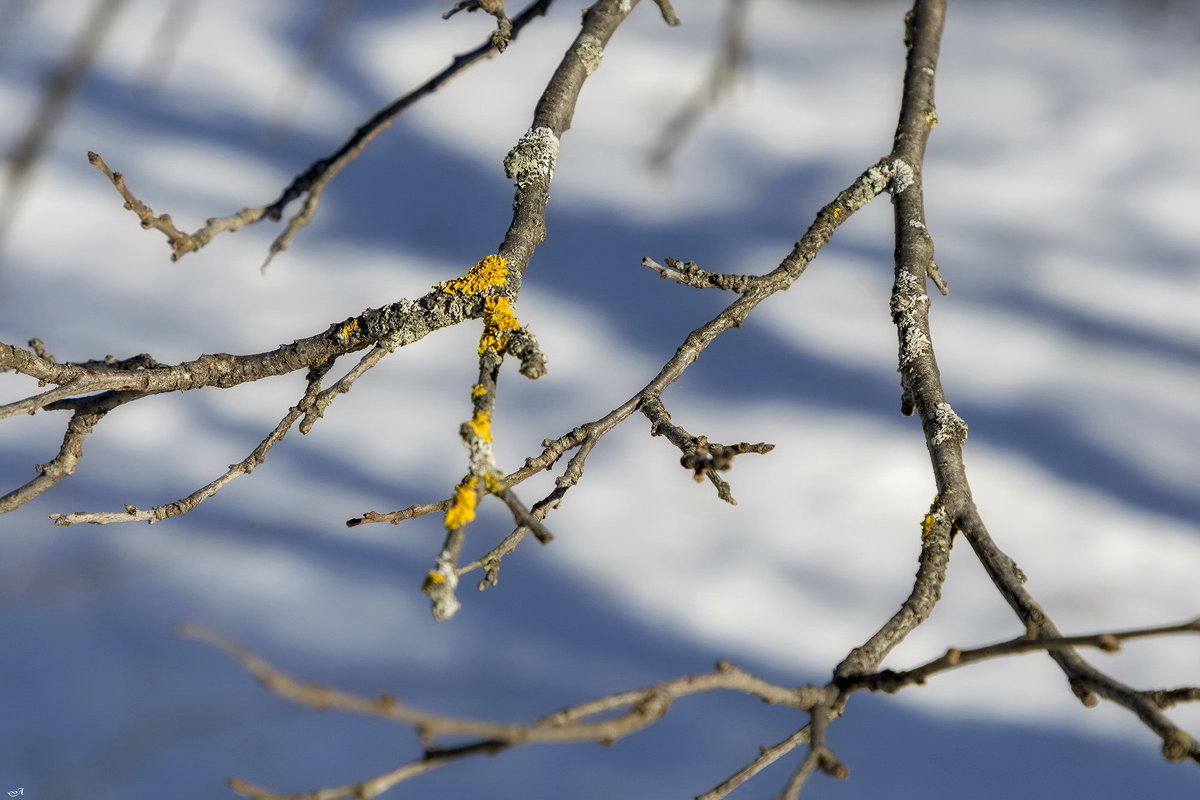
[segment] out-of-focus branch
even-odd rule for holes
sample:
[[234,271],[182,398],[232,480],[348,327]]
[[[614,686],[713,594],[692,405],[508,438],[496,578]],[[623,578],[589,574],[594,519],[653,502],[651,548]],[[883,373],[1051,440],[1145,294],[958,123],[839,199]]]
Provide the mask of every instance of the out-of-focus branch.
[[80,28],[76,39],[68,55],[59,63],[42,95],[41,103],[26,129],[7,155],[8,167],[7,186],[0,207],[0,243],[2,243],[7,229],[19,206],[28,177],[43,151],[50,141],[71,100],[90,72],[94,62],[126,0],[95,0],[91,12]]
[[371,800],[397,784],[463,758],[478,754],[491,755],[504,749],[506,745],[496,742],[485,741],[462,746],[440,749],[428,749],[423,757],[386,773],[355,784],[322,789],[298,795],[273,792],[242,779],[234,778],[227,782],[230,788],[241,795],[261,800],[364,800]]
[[323,12],[313,27],[303,48],[301,56],[278,95],[269,119],[266,137],[269,142],[276,142],[285,137],[303,103],[306,91],[322,63],[326,60],[357,6],[357,0],[327,0]]
[[[942,658],[904,673],[885,671],[819,686],[787,687],[763,680],[727,662],[718,662],[714,671],[678,678],[580,703],[545,716],[530,724],[496,722],[439,714],[402,703],[390,695],[363,696],[295,679],[231,638],[207,626],[192,624],[177,626],[178,635],[202,640],[229,653],[269,690],[286,699],[321,711],[334,710],[381,718],[412,727],[426,744],[424,756],[387,773],[349,786],[331,787],[299,795],[278,794],[236,778],[229,783],[239,792],[263,800],[291,800],[375,797],[398,783],[464,756],[494,754],[514,746],[592,741],[608,744],[644,729],[663,717],[678,698],[720,690],[736,691],[772,704],[791,707],[808,715],[811,721],[781,742],[761,750],[757,758],[714,789],[699,795],[697,800],[720,800],[769,765],[804,744],[809,745],[807,754],[778,797],[794,800],[817,770],[844,779],[849,771],[825,743],[825,728],[842,712],[846,696],[859,690],[892,691],[923,683],[926,678],[948,669],[1025,652],[1076,646],[1096,646],[1110,651],[1118,641],[1200,631],[1200,619],[1185,624],[1055,639],[1019,639],[972,650],[953,650]],[[1163,703],[1198,699],[1200,687],[1164,691]],[[437,739],[454,736],[472,737],[478,740],[449,749],[436,746]]]
[[726,13],[721,25],[723,36],[722,43],[704,80],[662,125],[649,151],[648,162],[652,169],[665,169],[686,139],[706,113],[716,106],[732,88],[745,62],[745,31],[751,0],[726,0]]
[[162,86],[170,72],[180,45],[193,20],[200,0],[171,0],[157,30],[152,38],[146,51],[141,69],[142,79],[151,87],[156,89]]
[[[437,714],[403,704],[388,694],[370,698],[294,679],[225,635],[203,625],[187,624],[177,628],[180,635],[204,641],[231,654],[270,691],[300,704],[322,710],[337,710],[383,718],[413,727],[426,743],[448,736],[474,737],[483,740],[469,745],[477,752],[492,752],[523,744],[592,741],[609,744],[649,726],[666,714],[675,699],[718,690],[738,691],[770,703],[807,711],[826,700],[828,689],[810,686],[787,687],[765,681],[729,663],[720,661],[712,672],[686,676],[639,689],[614,694],[563,709],[527,725],[495,722]],[[384,788],[419,773],[409,764],[387,775],[399,777]],[[355,796],[344,791],[352,787],[320,790],[315,796],[327,798]],[[255,788],[251,796],[265,798],[286,797]],[[426,754],[436,759],[442,751],[434,749]],[[250,784],[238,781],[239,790],[244,791]],[[314,797],[312,793],[295,797]]]

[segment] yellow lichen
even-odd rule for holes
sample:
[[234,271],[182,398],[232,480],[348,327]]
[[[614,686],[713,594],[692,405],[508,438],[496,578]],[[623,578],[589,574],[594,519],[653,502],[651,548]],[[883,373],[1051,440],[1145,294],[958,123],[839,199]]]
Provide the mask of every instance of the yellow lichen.
[[474,519],[477,502],[476,490],[477,477],[472,475],[456,486],[453,499],[450,506],[445,512],[444,525],[446,529],[452,531],[461,528]]
[[472,399],[476,399],[485,395],[487,392],[486,388],[481,384],[476,384],[472,385],[471,394]]
[[944,511],[940,506],[940,494],[936,494],[930,506],[929,511],[923,519],[921,526],[921,536],[924,538],[930,535],[939,521],[944,518]]
[[519,329],[521,325],[514,312],[511,301],[508,297],[504,296],[485,297],[484,304],[484,331],[481,337],[478,351],[480,355],[490,351],[498,353],[502,352],[507,343],[508,332]]
[[466,424],[480,440],[489,442],[493,440],[492,433],[490,427],[491,422],[489,411],[480,409],[476,411],[471,419]]
[[505,286],[508,276],[507,260],[497,254],[490,254],[480,261],[465,274],[458,278],[436,284],[434,288],[449,294],[466,295],[477,295],[489,289]]
[[443,584],[445,581],[445,576],[435,570],[430,570],[427,574],[423,586],[423,591],[428,592],[435,586]]
[[485,475],[485,487],[489,493],[496,494],[502,491],[504,487],[500,477],[498,473],[489,472],[489,473]]
[[345,340],[349,338],[351,334],[357,332],[360,328],[360,324],[358,318],[351,318],[339,328],[337,335],[339,339]]

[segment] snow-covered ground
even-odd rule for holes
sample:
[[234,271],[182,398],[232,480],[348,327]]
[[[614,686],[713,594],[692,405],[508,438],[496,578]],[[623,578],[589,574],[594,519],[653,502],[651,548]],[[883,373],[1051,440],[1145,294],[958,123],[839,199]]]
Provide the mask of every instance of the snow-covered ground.
[[[462,325],[397,353],[338,400],[307,438],[292,433],[261,468],[188,515],[159,525],[54,528],[48,513],[156,505],[187,494],[244,457],[298,397],[303,376],[145,400],[112,413],[88,441],[80,473],[0,522],[0,789],[36,798],[219,798],[229,774],[293,793],[382,773],[419,752],[412,733],[377,721],[316,713],[271,697],[224,655],[168,632],[181,618],[214,624],[300,677],[461,713],[524,720],[586,698],[708,668],[721,657],[784,682],[818,681],[899,604],[914,571],[919,522],[934,492],[917,423],[899,415],[892,323],[890,206],[884,197],[847,223],[800,281],[718,342],[664,398],[677,423],[719,441],[773,441],[772,454],[740,457],[729,477],[740,505],[731,508],[677,466],[678,452],[636,418],[604,440],[550,525],[559,538],[506,559],[497,588],[465,594],[458,618],[436,626],[418,586],[441,542],[438,519],[345,529],[345,518],[443,498],[466,465],[456,430],[468,408],[477,329]],[[1200,160],[1196,158],[1200,64],[1186,6],[1147,23],[1107,4],[951,4],[925,179],[930,228],[952,295],[932,300],[935,343],[950,401],[970,425],[967,462],[984,519],[1064,631],[1080,632],[1182,621],[1200,612]],[[257,270],[278,227],[251,227],[171,265],[161,235],[143,230],[83,154],[96,149],[145,201],[185,227],[273,199],[281,186],[381,105],[486,36],[491,20],[478,14],[440,20],[444,4],[361,2],[281,144],[265,145],[264,131],[322,3],[206,1],[162,80],[147,82],[144,64],[167,4],[144,0],[126,8],[94,72],[38,167],[0,258],[0,341],[40,338],[63,360],[149,352],[166,363],[208,352],[259,352],[456,275],[496,247],[509,221],[510,186],[500,165],[579,21],[575,6],[556,6],[501,57],[476,67],[406,115],[330,186],[317,219],[262,276]],[[750,68],[727,103],[702,121],[665,176],[644,167],[657,128],[702,76],[718,34],[720,3],[677,4],[685,25],[668,30],[648,1],[614,37],[561,146],[545,242],[527,274],[519,310],[550,356],[550,375],[535,383],[504,373],[497,420],[497,457],[510,469],[576,424],[600,417],[640,388],[692,328],[714,315],[724,298],[666,283],[638,265],[643,256],[689,258],[718,271],[761,272],[776,266],[822,205],[890,147],[902,67],[901,2],[762,2],[752,7]],[[952,673],[894,697],[857,697],[830,735],[852,778],[811,786],[813,797],[1197,797],[1200,769],[1162,762],[1156,739],[1120,708],[1082,709],[1048,658],[1030,655]],[[790,716],[741,697],[682,700],[661,725],[614,745],[522,749],[422,778],[407,791],[445,797],[687,798],[708,788],[789,732]],[[92,4],[60,0],[28,5],[0,42],[0,144],[8,147],[36,106],[41,81]],[[967,549],[958,549],[938,612],[888,660],[895,667],[1021,632]],[[1200,684],[1200,640],[1136,642],[1097,663],[1139,687]],[[0,487],[10,490],[57,451],[62,414],[0,422]],[[509,529],[491,507],[470,534],[477,554]],[[787,767],[774,767],[741,794],[761,798],[779,789]],[[2,375],[0,401],[32,392],[30,380]],[[549,473],[520,492],[529,501],[551,486]],[[1196,708],[1171,713],[1200,734]]]

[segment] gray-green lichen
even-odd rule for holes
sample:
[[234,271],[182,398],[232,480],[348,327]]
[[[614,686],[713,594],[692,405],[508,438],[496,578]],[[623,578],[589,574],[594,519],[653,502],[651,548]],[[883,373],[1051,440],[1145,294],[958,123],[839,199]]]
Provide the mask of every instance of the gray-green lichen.
[[458,583],[458,576],[452,562],[445,558],[439,558],[435,569],[429,573],[426,582],[425,591],[430,596],[434,619],[439,622],[451,619],[461,607],[455,593]]
[[604,52],[603,46],[599,38],[590,33],[584,33],[580,37],[576,46],[578,56],[584,68],[586,75],[591,76],[599,67],[602,61]]
[[913,184],[915,179],[914,172],[911,166],[901,159],[896,159],[891,163],[894,171],[891,190],[894,195],[902,193]]
[[522,136],[503,161],[507,177],[514,180],[518,188],[526,188],[535,181],[544,178],[547,183],[552,179],[559,147],[559,140],[552,130],[546,127],[538,127],[532,129]]
[[968,433],[968,427],[964,420],[958,416],[949,403],[940,401],[934,408],[934,421],[936,428],[931,441],[934,446],[950,441],[960,444],[966,440]]
[[886,164],[875,164],[861,175],[850,188],[844,197],[845,204],[850,212],[856,211],[864,206],[875,197],[885,191],[893,179],[894,172],[893,168]]
[[909,364],[929,351],[930,341],[920,325],[917,312],[922,303],[928,303],[929,299],[919,278],[908,270],[900,270],[897,275],[897,283],[890,304],[894,320],[898,327],[900,342],[900,351],[899,356],[901,365]]
[[928,352],[930,341],[927,335],[917,326],[902,328],[901,335],[900,360],[902,364],[909,364]]

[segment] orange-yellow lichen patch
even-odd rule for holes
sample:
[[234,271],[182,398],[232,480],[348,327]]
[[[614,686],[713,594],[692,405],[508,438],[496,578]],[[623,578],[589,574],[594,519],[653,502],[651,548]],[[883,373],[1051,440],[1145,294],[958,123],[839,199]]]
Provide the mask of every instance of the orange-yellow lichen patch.
[[458,278],[436,284],[434,288],[449,294],[466,295],[477,295],[489,289],[504,287],[508,277],[507,259],[497,254],[490,254],[480,261],[465,274]]
[[483,396],[487,393],[487,389],[481,384],[476,383],[472,386],[471,393],[472,400]]
[[490,427],[491,422],[489,411],[480,409],[476,411],[471,419],[466,424],[480,440],[489,442],[493,440],[492,433]]
[[940,493],[933,498],[929,511],[922,520],[921,531],[922,538],[929,536],[933,531],[936,525],[944,518],[945,514],[944,510],[940,507]]
[[359,331],[360,327],[358,318],[351,318],[338,329],[337,336],[338,338],[344,340],[348,339],[352,333]]
[[445,513],[444,522],[445,529],[452,531],[459,529],[474,519],[477,502],[476,487],[478,479],[473,474],[456,486],[452,503]]
[[520,324],[514,312],[510,298],[503,296],[485,297],[484,304],[484,331],[481,337],[478,351],[481,355],[489,351],[501,353],[506,345],[509,332],[520,328]]

